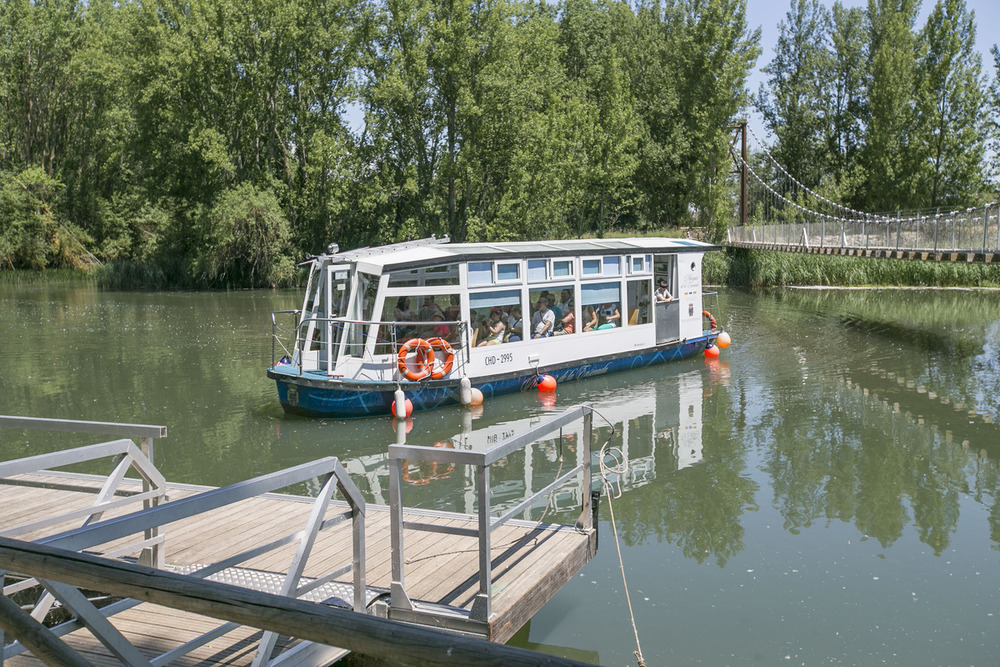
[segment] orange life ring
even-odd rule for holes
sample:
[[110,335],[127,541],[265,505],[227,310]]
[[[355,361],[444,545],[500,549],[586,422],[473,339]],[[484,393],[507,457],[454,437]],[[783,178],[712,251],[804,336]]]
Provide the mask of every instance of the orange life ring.
[[455,357],[453,349],[447,341],[440,337],[437,337],[426,340],[434,350],[443,352],[445,356],[443,363],[439,365],[432,365],[431,369],[430,378],[436,380],[441,379],[450,373],[453,367]]
[[[433,349],[427,340],[417,338],[406,341],[400,348],[398,352],[398,369],[403,376],[412,381],[420,381],[431,375],[435,357]],[[407,361],[407,356],[412,348],[415,352],[415,359],[418,369],[417,371],[411,370]]]
[[708,310],[703,310],[703,315],[709,319],[710,323],[710,330],[714,332],[717,330],[717,324],[715,319]]

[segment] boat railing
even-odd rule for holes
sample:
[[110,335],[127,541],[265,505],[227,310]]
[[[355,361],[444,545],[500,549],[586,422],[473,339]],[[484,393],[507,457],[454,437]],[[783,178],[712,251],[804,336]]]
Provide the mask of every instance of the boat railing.
[[[414,338],[444,338],[450,346],[462,353],[455,360],[461,366],[470,360],[470,327],[467,321],[414,321],[364,320],[339,317],[320,317],[300,318],[301,310],[272,311],[272,366],[288,363],[296,365],[300,374],[309,371],[321,371],[332,372],[336,366],[337,353],[341,343],[341,334],[346,331],[344,354],[372,361],[368,345],[369,336],[376,336],[374,354],[396,354],[403,343]],[[295,317],[295,325],[282,324],[280,316]],[[434,330],[446,326],[450,335],[438,336]],[[322,333],[328,325],[336,331],[328,336]],[[318,352],[313,357],[307,352]],[[371,333],[373,326],[377,328]]]
[[[479,555],[478,590],[467,616],[457,616],[451,619],[455,628],[487,622],[491,615],[493,595],[492,576],[493,561],[491,536],[495,531],[535,506],[540,499],[578,478],[582,488],[580,514],[574,527],[545,525],[549,528],[566,529],[588,532],[594,530],[596,501],[592,494],[592,450],[591,443],[594,411],[591,403],[583,403],[518,435],[513,436],[479,450],[467,450],[399,444],[388,445],[389,455],[392,567],[391,600],[393,617],[405,620],[429,614],[441,614],[441,609],[431,609],[411,600],[406,591],[404,569],[406,558],[404,547],[404,531],[416,530],[478,538]],[[466,465],[475,467],[475,483],[478,529],[461,528],[404,520],[402,512],[403,466],[417,462],[427,462],[438,465]],[[512,507],[506,507],[498,517],[491,508],[491,499],[495,490],[491,483],[491,466],[554,432],[562,433],[564,427],[581,419],[583,423],[577,465]]]

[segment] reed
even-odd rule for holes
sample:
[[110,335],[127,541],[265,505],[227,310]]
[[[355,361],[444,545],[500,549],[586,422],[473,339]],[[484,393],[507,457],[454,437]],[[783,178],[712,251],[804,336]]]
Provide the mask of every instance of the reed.
[[723,253],[708,253],[703,268],[705,281],[714,284],[754,287],[809,285],[852,286],[1000,287],[1000,266],[980,263],[940,262],[815,255],[736,248],[729,248]]
[[47,269],[45,270],[0,270],[0,284],[14,285],[16,286],[42,284],[50,285],[61,284],[84,284],[94,282],[95,278],[92,272],[84,269]]

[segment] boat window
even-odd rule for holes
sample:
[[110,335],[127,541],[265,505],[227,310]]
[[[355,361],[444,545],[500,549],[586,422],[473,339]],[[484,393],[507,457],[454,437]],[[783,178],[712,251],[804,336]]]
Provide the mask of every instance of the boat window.
[[527,276],[529,282],[541,282],[548,279],[548,260],[542,259],[527,260]]
[[510,263],[505,263],[497,262],[496,266],[497,272],[496,280],[499,282],[502,281],[516,281],[520,279],[520,262]]
[[616,276],[621,274],[620,261],[620,257],[617,256],[603,257],[603,275],[610,276]]
[[459,285],[458,263],[440,266],[435,266],[417,269],[392,271],[388,282],[390,287],[430,286],[443,285]]
[[630,280],[627,285],[628,293],[628,315],[627,322],[629,326],[647,324],[650,322],[651,283],[649,278],[637,280]]
[[601,271],[601,260],[596,258],[594,259],[582,259],[582,275],[600,275]]
[[[543,316],[535,317],[535,313],[540,311],[538,304],[540,299],[545,299],[548,309],[552,311],[554,319],[551,326],[546,331],[546,335],[560,335],[572,333],[578,330],[575,324],[575,301],[574,294],[575,290],[573,285],[555,285],[542,289],[530,290],[529,295],[532,311],[531,315],[532,329],[540,322]],[[572,312],[574,317],[566,318]]]
[[585,332],[602,329],[609,329],[621,326],[621,287],[619,282],[610,283],[594,283],[581,285],[581,319],[583,323],[581,330]]
[[[472,345],[479,346],[518,341],[522,339],[522,316],[521,289],[511,289],[509,290],[483,292],[470,294],[470,320],[472,335]],[[498,331],[497,322],[503,322],[503,329]],[[490,319],[494,311],[498,317]]]
[[422,295],[406,295],[387,298],[383,306],[381,321],[386,323],[379,326],[376,354],[387,354],[396,352],[393,344],[398,345],[413,338],[429,338],[440,337],[457,346],[461,343],[461,315],[460,296],[456,294],[426,294]]
[[650,272],[652,266],[651,262],[652,258],[650,255],[642,255],[638,256],[631,256],[630,259],[631,263],[630,268],[630,274],[641,274]]
[[573,265],[572,260],[553,260],[552,265],[552,274],[554,278],[567,277],[574,275],[572,269]]
[[493,284],[492,262],[470,262],[468,265],[468,281],[470,286]]
[[[378,289],[379,277],[361,272],[357,272],[357,295],[348,315],[348,319],[370,322]],[[349,323],[345,325],[347,333],[346,337],[345,354],[351,356],[363,356],[368,333],[371,329],[368,324],[360,323]]]

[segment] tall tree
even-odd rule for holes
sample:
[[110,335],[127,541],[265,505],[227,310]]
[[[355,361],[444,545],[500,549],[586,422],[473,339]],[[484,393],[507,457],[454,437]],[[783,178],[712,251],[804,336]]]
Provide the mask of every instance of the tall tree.
[[916,55],[916,37],[912,32],[919,5],[918,0],[869,0],[867,10],[869,38],[869,63],[866,91],[868,102],[866,118],[866,143],[861,155],[865,172],[863,185],[860,189],[859,204],[871,211],[886,211],[908,206],[913,200],[917,182],[914,176],[917,170],[912,141],[913,131],[916,122],[914,104],[917,60]]
[[981,194],[985,178],[983,167],[985,150],[986,125],[984,87],[981,58],[975,48],[976,27],[974,13],[969,11],[964,0],[937,0],[919,37],[921,55],[917,68],[918,81],[916,106],[918,118],[916,148],[920,162],[920,186],[917,190],[920,206],[933,207],[973,203]]
[[766,87],[762,85],[757,97],[757,104],[769,129],[778,140],[773,152],[780,163],[808,187],[813,188],[818,186],[829,162],[826,151],[828,96],[828,83],[831,79],[831,57],[827,47],[829,15],[818,0],[792,0],[785,19],[780,23],[774,58],[763,70],[769,77]]
[[837,0],[832,7],[830,33],[831,65],[827,99],[827,149],[830,161],[829,166],[835,187],[843,199],[853,201],[855,185],[860,177],[859,155],[862,147],[864,128],[862,124],[865,103],[864,90],[864,75],[866,59],[866,43],[864,27],[864,10],[859,7],[846,8],[841,1]]

